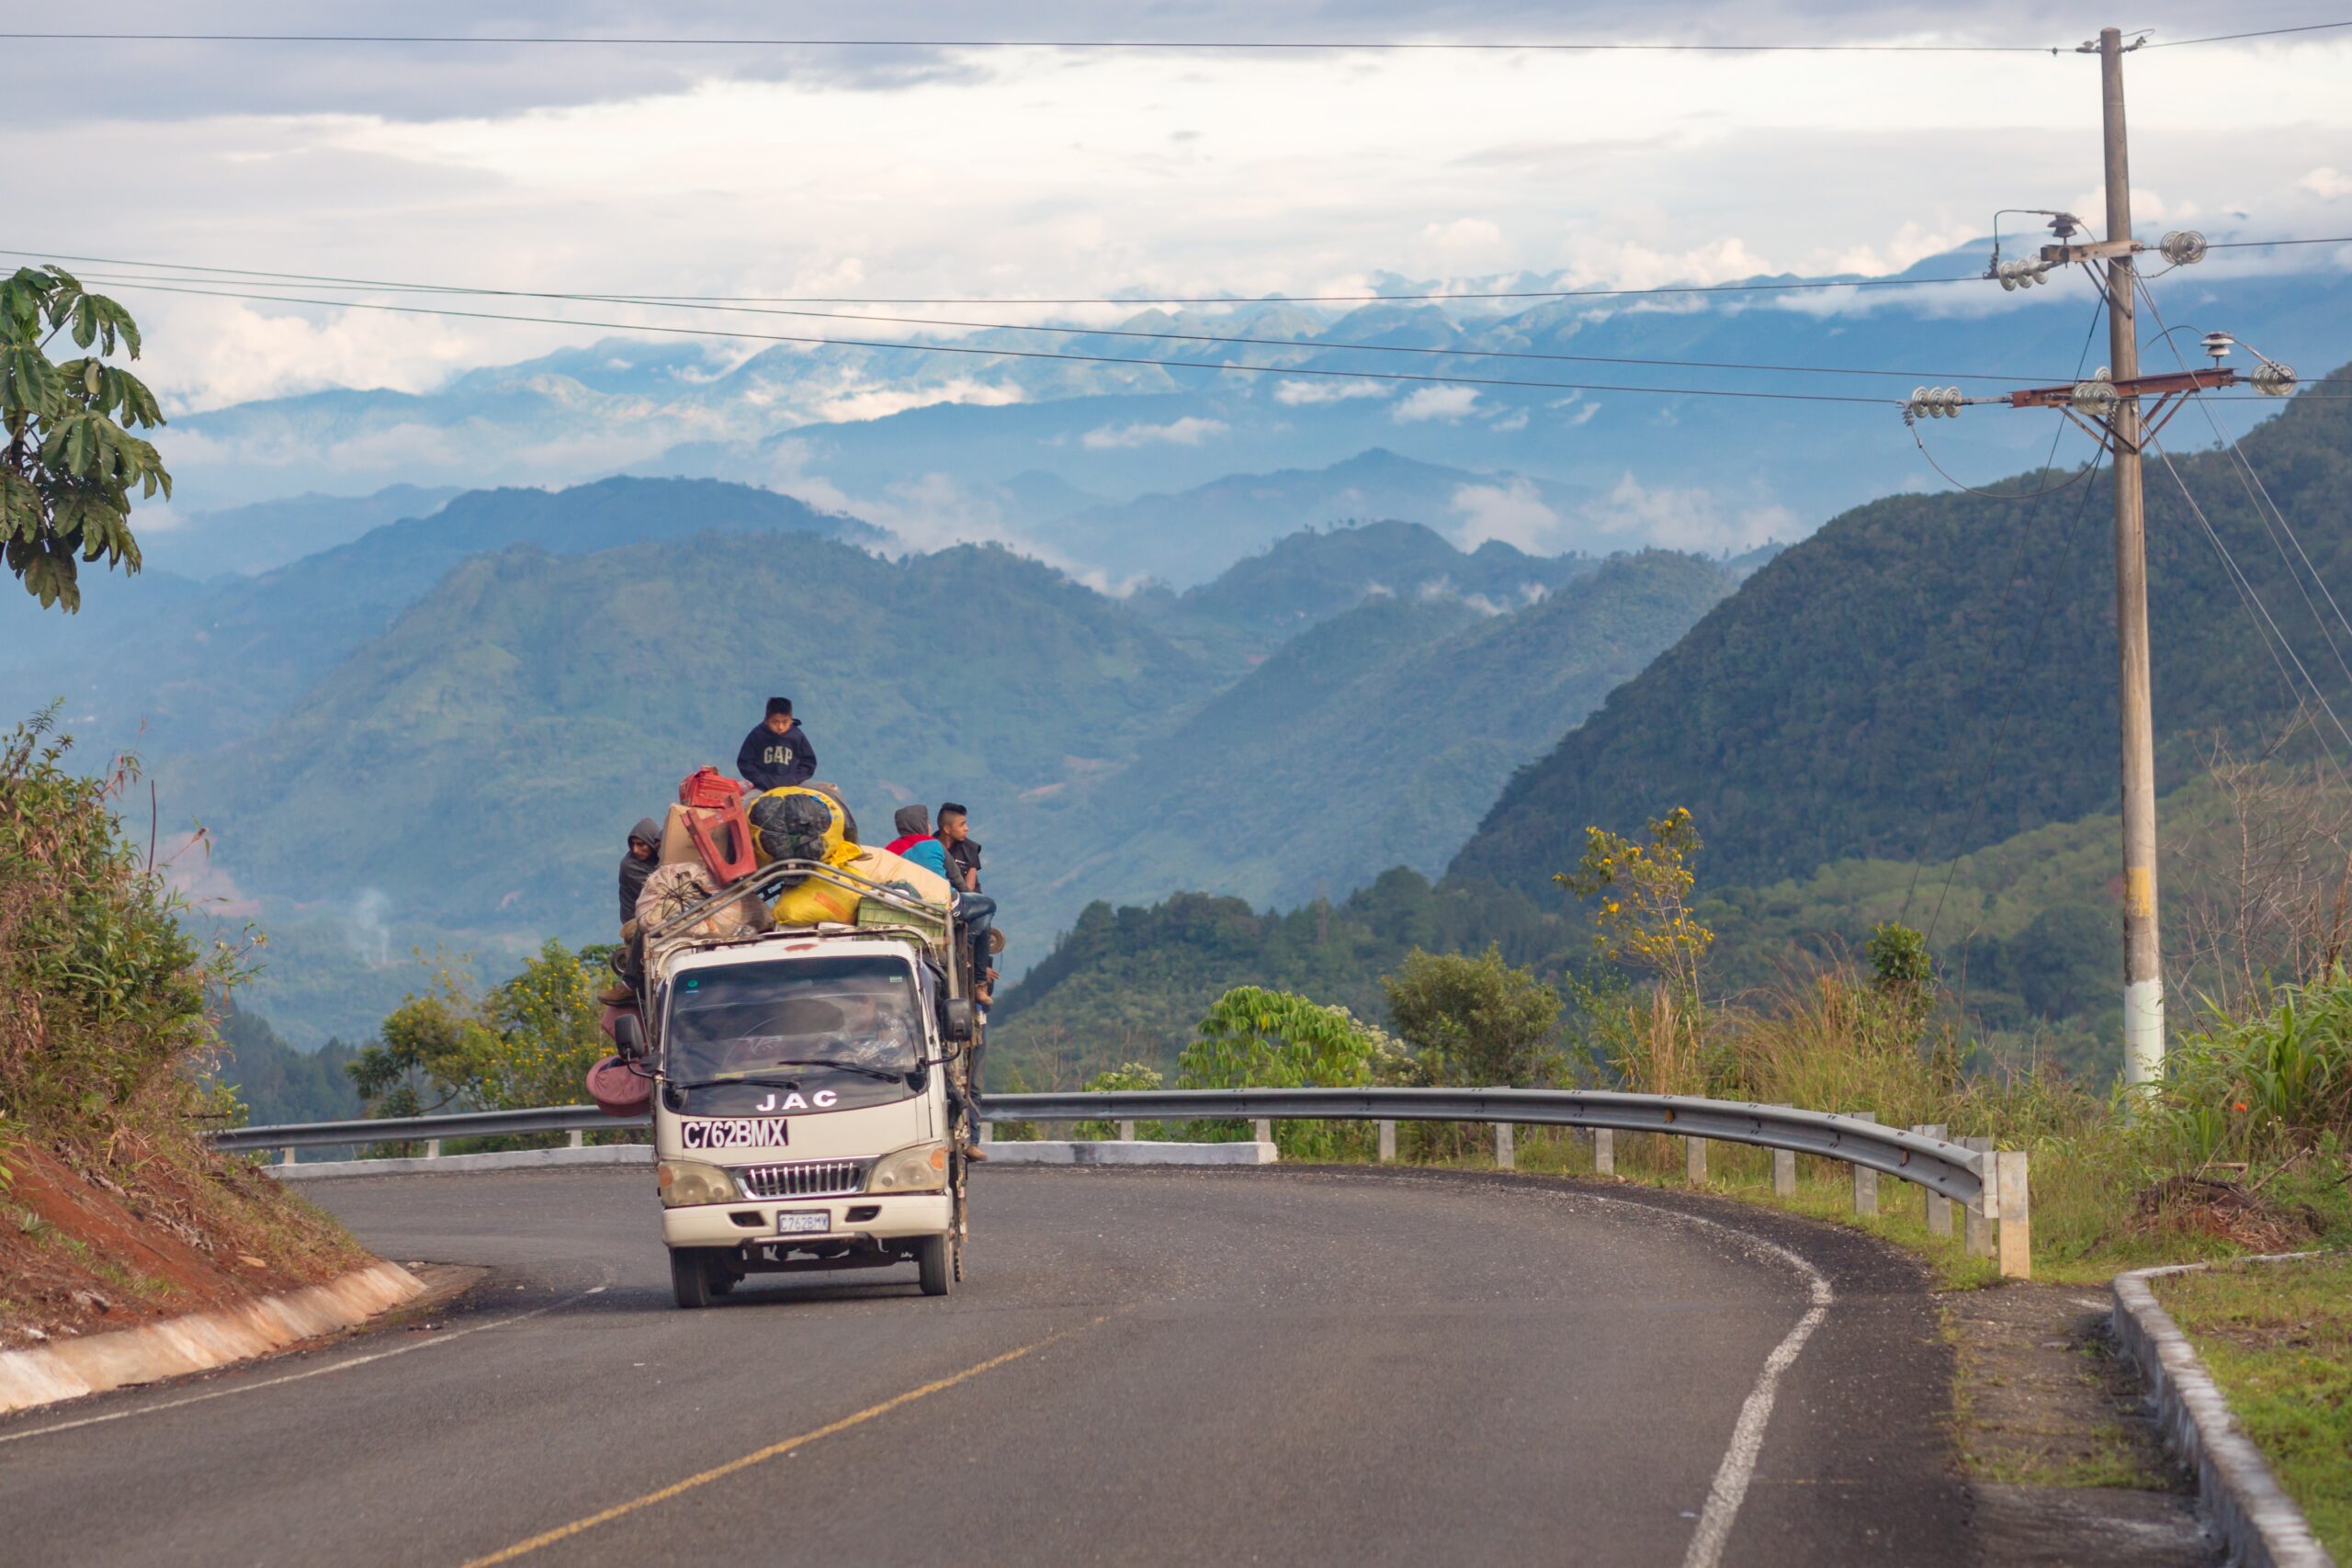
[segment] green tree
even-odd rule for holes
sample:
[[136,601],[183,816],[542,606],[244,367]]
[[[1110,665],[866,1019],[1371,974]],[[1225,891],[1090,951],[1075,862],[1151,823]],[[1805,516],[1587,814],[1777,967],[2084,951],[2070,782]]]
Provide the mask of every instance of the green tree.
[[1564,1066],[1555,1042],[1562,998],[1528,969],[1508,966],[1498,947],[1490,945],[1481,955],[1433,954],[1417,948],[1407,955],[1398,972],[1383,978],[1391,1020],[1429,1083],[1469,1087],[1532,1087],[1556,1082]]
[[[1199,1023],[1196,1038],[1180,1055],[1178,1082],[1182,1088],[1346,1088],[1370,1085],[1381,1052],[1378,1032],[1360,1022],[1343,1007],[1321,1005],[1298,995],[1242,986],[1227,991]],[[1361,1127],[1319,1122],[1283,1121],[1274,1124],[1275,1142],[1285,1158],[1330,1159],[1362,1137]],[[1238,1135],[1232,1124],[1203,1124],[1204,1135]]]
[[514,976],[478,998],[461,976],[445,965],[427,992],[409,997],[383,1021],[379,1041],[360,1051],[349,1069],[372,1117],[399,1117],[448,1111],[500,1110],[573,1103],[582,1098],[584,1073],[609,1050],[598,1027],[600,1010],[583,956],[551,940]]
[[[141,340],[131,315],[114,300],[86,292],[72,275],[51,266],[21,268],[0,286],[0,417],[7,440],[0,463],[0,529],[7,567],[45,608],[59,605],[71,614],[80,607],[78,564],[100,559],[135,573],[141,560],[128,523],[134,486],[142,498],[170,494],[171,479],[153,446],[131,431],[164,423],[153,393],[137,377],[106,360],[119,348],[138,359]],[[61,332],[85,354],[53,364],[46,349]]]

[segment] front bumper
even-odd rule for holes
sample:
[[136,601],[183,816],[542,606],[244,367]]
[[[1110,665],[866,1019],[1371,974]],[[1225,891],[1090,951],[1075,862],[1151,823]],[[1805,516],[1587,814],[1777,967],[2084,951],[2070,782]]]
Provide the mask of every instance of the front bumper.
[[[662,1210],[662,1240],[670,1247],[735,1247],[749,1243],[781,1241],[795,1245],[866,1237],[887,1240],[946,1234],[952,1225],[952,1202],[947,1193],[853,1194],[826,1198],[748,1201]],[[778,1213],[805,1213],[814,1210],[829,1213],[829,1228],[821,1233],[807,1232],[778,1237]]]

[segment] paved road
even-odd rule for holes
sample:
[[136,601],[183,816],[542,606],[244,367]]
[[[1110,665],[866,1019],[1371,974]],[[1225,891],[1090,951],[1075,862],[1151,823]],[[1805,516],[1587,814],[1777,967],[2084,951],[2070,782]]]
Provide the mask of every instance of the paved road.
[[1916,1270],[1862,1238],[1728,1205],[1611,1190],[1441,1173],[1005,1171],[980,1173],[970,1280],[945,1301],[916,1295],[911,1271],[757,1277],[710,1311],[674,1310],[643,1172],[592,1171],[336,1180],[311,1190],[387,1257],[492,1265],[494,1273],[430,1321],[184,1384],[124,1393],[0,1424],[0,1562],[51,1564],[342,1563],[600,1563],[1018,1564],[1052,1562],[1939,1564],[1973,1562],[1966,1491],[1948,1464],[1945,1351]]

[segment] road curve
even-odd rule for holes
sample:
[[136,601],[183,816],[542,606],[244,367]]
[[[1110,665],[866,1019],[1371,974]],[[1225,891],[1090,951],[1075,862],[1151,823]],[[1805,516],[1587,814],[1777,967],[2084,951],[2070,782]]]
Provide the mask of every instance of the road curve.
[[945,1301],[917,1296],[911,1271],[758,1277],[707,1312],[673,1309],[645,1173],[600,1170],[333,1180],[310,1190],[389,1258],[491,1265],[494,1273],[433,1320],[189,1382],[120,1393],[0,1423],[0,1557],[30,1563],[925,1563],[1097,1562],[1760,1564],[1973,1562],[1967,1490],[1949,1463],[1948,1356],[1917,1268],[1865,1238],[1730,1204],[1615,1188],[1443,1173],[1294,1169],[1191,1173],[1095,1169],[980,1172],[969,1280]]

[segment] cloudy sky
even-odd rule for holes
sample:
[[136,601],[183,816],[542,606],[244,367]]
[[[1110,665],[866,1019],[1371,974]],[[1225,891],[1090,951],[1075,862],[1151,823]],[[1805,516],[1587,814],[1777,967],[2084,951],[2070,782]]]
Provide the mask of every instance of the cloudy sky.
[[[521,288],[703,294],[1029,297],[1344,290],[1384,272],[1430,279],[1561,271],[1594,286],[1710,281],[1777,271],[1888,270],[1986,231],[1996,207],[2099,209],[2097,64],[2074,53],[1709,53],[1028,49],[17,41],[0,123],[11,147],[47,152],[0,161],[8,246],[40,253]],[[1174,42],[1540,39],[2073,45],[2102,18],[2048,6],[1664,5],[1645,9],[1533,4],[1070,5],[800,6],[609,3],[534,6],[130,3],[96,11],[0,4],[8,28],[728,37],[1115,39]],[[2184,223],[2251,236],[2352,232],[2352,28],[2286,39],[2144,51],[2129,62],[2135,186],[2143,229]],[[180,350],[150,368],[180,410],[329,384],[427,387],[459,367],[511,360],[598,334],[562,328],[424,320],[138,292],[118,290]],[[2333,19],[2312,5],[2191,6],[2165,0],[2131,12],[2158,40]]]

